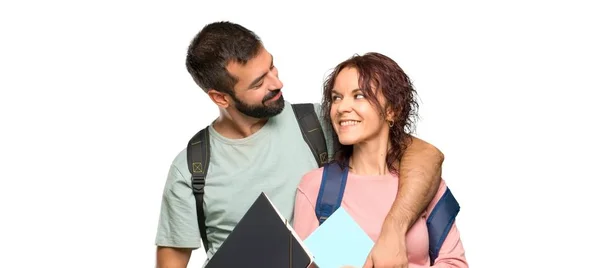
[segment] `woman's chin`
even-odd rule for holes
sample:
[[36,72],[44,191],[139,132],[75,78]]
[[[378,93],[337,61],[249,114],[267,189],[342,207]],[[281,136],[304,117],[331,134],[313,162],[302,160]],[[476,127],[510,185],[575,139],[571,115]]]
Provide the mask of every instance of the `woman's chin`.
[[339,140],[340,144],[345,145],[353,145],[357,143],[357,139],[356,138],[346,137],[339,137]]

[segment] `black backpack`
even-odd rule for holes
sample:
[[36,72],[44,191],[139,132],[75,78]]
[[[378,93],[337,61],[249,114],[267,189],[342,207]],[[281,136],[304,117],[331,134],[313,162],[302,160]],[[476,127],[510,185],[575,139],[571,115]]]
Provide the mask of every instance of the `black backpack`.
[[[205,181],[210,161],[210,144],[208,126],[201,130],[188,142],[187,149],[187,156],[188,168],[192,176],[192,187],[196,202],[196,207],[198,223],[199,228],[205,251],[209,249],[206,230],[204,209],[203,208],[203,200]],[[302,103],[300,104],[292,104],[293,110],[300,127],[304,140],[308,144],[319,167],[321,167],[328,162],[328,152],[323,130],[320,124],[312,103]]]

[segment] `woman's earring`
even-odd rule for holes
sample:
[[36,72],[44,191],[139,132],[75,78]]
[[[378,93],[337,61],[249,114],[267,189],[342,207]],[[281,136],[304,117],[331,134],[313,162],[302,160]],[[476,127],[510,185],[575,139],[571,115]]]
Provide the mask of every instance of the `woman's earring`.
[[388,121],[388,124],[390,128],[393,127],[394,123],[394,121]]

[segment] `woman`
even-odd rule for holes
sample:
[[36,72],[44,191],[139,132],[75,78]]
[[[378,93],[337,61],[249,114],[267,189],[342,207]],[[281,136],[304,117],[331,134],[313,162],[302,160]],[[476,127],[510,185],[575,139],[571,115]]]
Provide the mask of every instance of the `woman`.
[[[414,98],[415,92],[409,79],[395,61],[379,53],[368,53],[362,56],[355,56],[339,64],[325,82],[323,102],[323,117],[332,125],[339,140],[339,148],[335,160],[338,164],[349,167],[349,171],[341,205],[375,242],[378,238],[382,224],[396,196],[398,181],[398,164],[395,160],[400,158],[410,140],[410,132],[413,127],[413,117],[418,106]],[[406,234],[406,246],[409,265],[413,267],[429,267],[432,262],[434,267],[468,267],[457,228],[453,223],[436,259],[431,262],[429,255],[429,243],[426,219],[446,189],[443,179],[436,195],[426,210]],[[320,225],[315,212],[315,207],[321,183],[323,168],[319,168],[306,174],[298,186],[294,214],[294,228],[302,240],[306,238]]]

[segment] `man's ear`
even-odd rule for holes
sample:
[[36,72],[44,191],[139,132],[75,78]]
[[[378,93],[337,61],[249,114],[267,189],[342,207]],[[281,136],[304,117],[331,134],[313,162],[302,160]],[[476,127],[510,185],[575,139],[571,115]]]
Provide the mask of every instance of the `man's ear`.
[[227,94],[213,89],[209,89],[207,93],[211,100],[220,107],[223,108],[227,108],[229,107],[231,103],[231,99],[230,98]]

